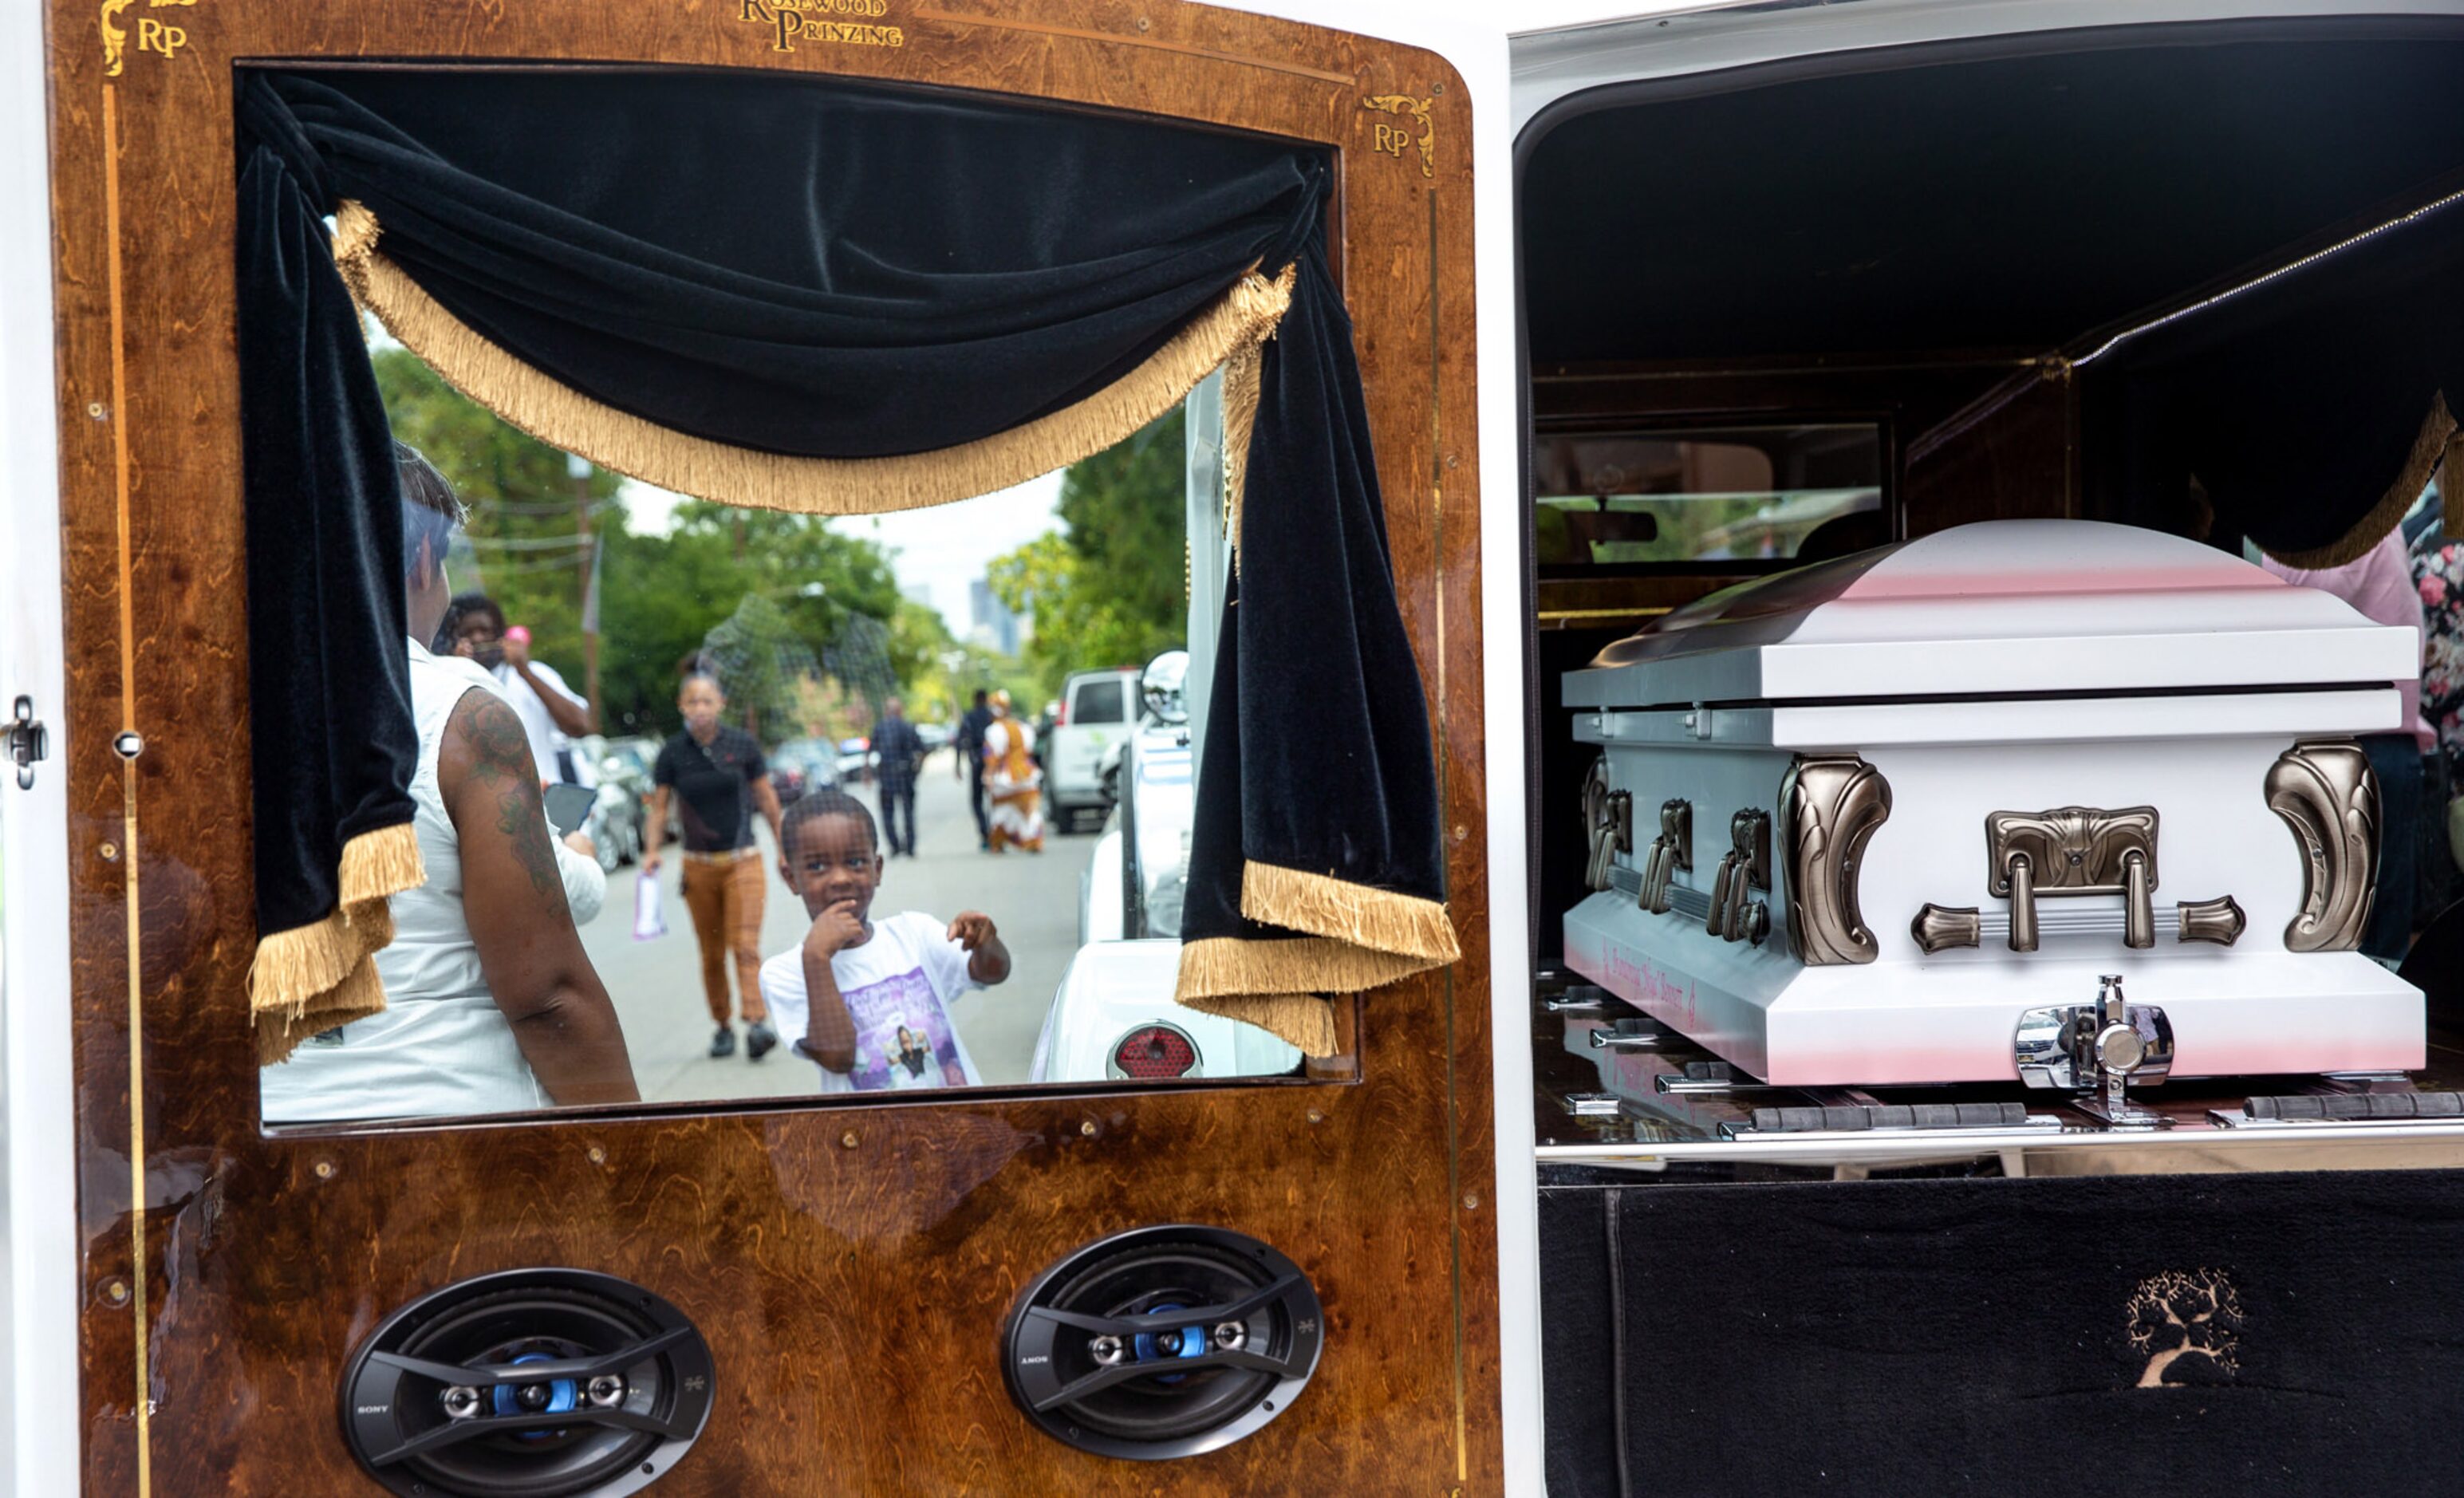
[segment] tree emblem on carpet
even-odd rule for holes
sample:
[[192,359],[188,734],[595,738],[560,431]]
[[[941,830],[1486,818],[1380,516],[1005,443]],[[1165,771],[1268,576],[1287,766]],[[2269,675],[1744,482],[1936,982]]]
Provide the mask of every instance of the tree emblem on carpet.
[[2129,1345],[2147,1359],[2136,1386],[2142,1388],[2178,1386],[2167,1377],[2177,1363],[2189,1358],[2204,1358],[2218,1375],[2231,1376],[2237,1368],[2237,1344],[2246,1320],[2236,1289],[2223,1271],[2205,1268],[2189,1271],[2167,1271],[2143,1281],[2125,1306]]

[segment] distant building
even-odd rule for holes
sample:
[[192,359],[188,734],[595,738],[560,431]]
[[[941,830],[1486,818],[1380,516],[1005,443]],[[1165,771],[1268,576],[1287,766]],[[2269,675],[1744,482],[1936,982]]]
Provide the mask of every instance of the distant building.
[[926,609],[937,612],[934,600],[934,591],[930,583],[916,582],[900,585],[901,596]]
[[979,643],[1005,655],[1017,655],[1021,641],[1021,620],[994,592],[987,579],[979,578],[970,583],[971,636]]

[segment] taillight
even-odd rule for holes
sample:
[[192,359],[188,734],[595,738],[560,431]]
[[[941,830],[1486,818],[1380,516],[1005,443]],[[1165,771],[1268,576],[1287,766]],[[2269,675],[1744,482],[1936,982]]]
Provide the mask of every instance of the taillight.
[[1110,1059],[1110,1068],[1115,1078],[1137,1080],[1170,1079],[1194,1073],[1201,1057],[1190,1036],[1174,1025],[1157,1022],[1132,1029],[1117,1042]]

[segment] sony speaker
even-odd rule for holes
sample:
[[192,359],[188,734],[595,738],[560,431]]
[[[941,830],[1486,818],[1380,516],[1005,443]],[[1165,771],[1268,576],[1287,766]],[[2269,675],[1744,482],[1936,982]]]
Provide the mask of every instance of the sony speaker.
[[484,1275],[437,1289],[389,1314],[351,1357],[342,1384],[341,1412],[346,1443],[364,1469],[395,1493],[416,1498],[617,1498],[647,1487],[677,1463],[701,1433],[714,1400],[714,1359],[701,1334],[673,1305],[623,1279],[570,1268],[535,1268]]
[[1002,1344],[1007,1381],[1018,1405],[1044,1430],[1072,1446],[1107,1456],[1145,1460],[1185,1457],[1214,1450],[1251,1435],[1291,1405],[1313,1376],[1325,1336],[1322,1308],[1313,1288],[1296,1265],[1265,1243],[1226,1230],[1192,1224],[1140,1228],[1087,1245],[1045,1271],[1027,1287],[1009,1320]]

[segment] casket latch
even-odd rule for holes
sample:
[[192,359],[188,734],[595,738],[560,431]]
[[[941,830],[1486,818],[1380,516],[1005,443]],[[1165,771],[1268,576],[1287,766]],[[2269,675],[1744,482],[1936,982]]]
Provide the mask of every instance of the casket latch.
[[2022,1012],[2013,1045],[2019,1078],[2029,1087],[2080,1090],[2097,1094],[2075,1105],[2116,1128],[2162,1128],[2168,1120],[2126,1101],[2127,1085],[2162,1082],[2168,1074],[2173,1056],[2173,1035],[2161,1006],[2126,1003],[2120,975],[2103,975],[2096,1003],[2033,1008]]

